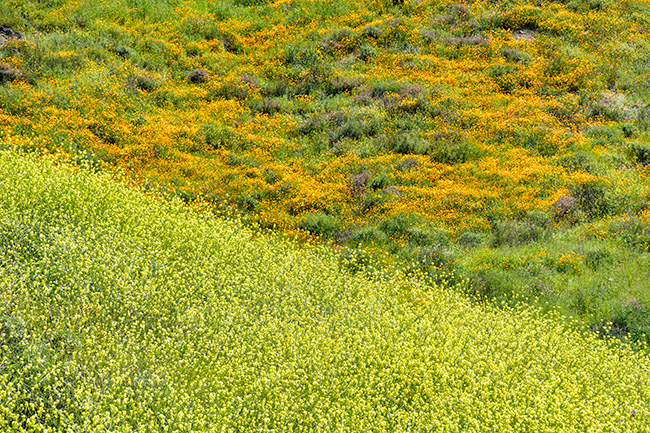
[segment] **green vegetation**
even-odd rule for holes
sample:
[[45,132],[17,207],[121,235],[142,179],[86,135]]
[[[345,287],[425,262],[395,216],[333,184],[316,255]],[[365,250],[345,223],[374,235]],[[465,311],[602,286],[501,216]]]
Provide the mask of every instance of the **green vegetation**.
[[[299,248],[275,237],[260,236],[233,223],[128,189],[105,174],[3,152],[0,161],[0,430],[16,432],[67,431],[358,431],[643,432],[650,432],[650,359],[615,341],[569,330],[557,315],[543,315],[533,309],[474,305],[450,289],[407,279],[404,274],[366,276],[346,273],[337,255],[325,248]],[[403,220],[396,220],[391,227],[402,231]]]

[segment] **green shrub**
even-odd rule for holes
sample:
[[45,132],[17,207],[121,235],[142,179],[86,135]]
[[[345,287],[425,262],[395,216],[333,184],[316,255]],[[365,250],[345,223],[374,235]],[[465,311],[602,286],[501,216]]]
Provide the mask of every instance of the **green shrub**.
[[252,196],[244,195],[237,199],[237,203],[240,208],[250,211],[254,210],[259,207],[259,203],[258,199]]
[[269,0],[233,0],[233,1],[236,6],[261,6],[265,5],[269,3]]
[[20,71],[14,67],[5,63],[0,63],[0,84],[18,80],[21,75]]
[[[610,95],[597,99],[585,103],[586,107],[586,117],[621,122],[627,122],[634,120],[638,117],[637,110],[626,98],[624,94],[618,93],[619,94]],[[621,125],[614,125],[612,128],[618,129],[622,134]]]
[[199,39],[212,40],[217,39],[221,34],[218,22],[207,16],[200,17],[189,17],[184,19],[181,23],[181,30],[188,40],[195,40]]
[[429,149],[428,153],[431,155],[431,159],[437,162],[453,165],[454,164],[463,163],[475,160],[481,157],[483,153],[482,149],[477,145],[475,143],[463,140],[461,141],[451,141],[441,140],[436,143],[434,147]]
[[7,112],[13,115],[24,115],[29,113],[33,109],[28,102],[25,96],[25,91],[17,87],[9,86],[0,86],[0,107]]
[[329,33],[324,39],[321,44],[322,50],[329,54],[349,54],[357,50],[359,44],[357,35],[350,28],[342,28]]
[[555,155],[558,151],[558,144],[555,139],[549,138],[547,130],[540,128],[532,128],[534,129],[524,132],[516,133],[513,139],[515,145],[531,150],[542,156],[549,157]]
[[214,150],[219,149],[233,149],[244,150],[250,147],[251,143],[241,135],[227,128],[213,124],[203,124],[200,129],[197,138],[198,141],[205,144],[209,148]]
[[496,268],[490,268],[473,271],[468,274],[468,295],[475,298],[493,300],[501,300],[509,298],[518,291],[508,271]]
[[320,52],[312,46],[306,45],[295,45],[289,45],[283,52],[280,57],[284,64],[291,66],[298,66],[304,68],[309,68],[321,62]]
[[374,58],[377,54],[377,49],[370,45],[362,45],[359,50],[358,55],[359,59],[363,60],[361,61],[367,62]]
[[528,213],[527,217],[521,221],[497,221],[493,223],[492,231],[493,235],[492,245],[497,247],[502,245],[513,246],[525,244],[542,240],[547,238],[551,235],[552,221],[549,215],[541,211],[533,211]]
[[205,82],[209,80],[210,76],[207,70],[202,68],[198,68],[191,71],[187,73],[187,79],[188,83],[193,84],[200,84]]
[[259,113],[264,114],[271,115],[275,114],[284,110],[283,103],[284,101],[273,98],[262,98],[264,99],[247,100],[247,105],[252,113]]
[[401,83],[394,81],[378,81],[373,84],[370,88],[370,95],[374,98],[381,98],[385,97],[387,93],[398,94],[402,91],[403,87]]
[[232,99],[245,100],[248,98],[250,91],[246,85],[238,83],[232,82],[223,83],[216,88],[210,91],[207,97],[209,99],[221,98],[226,99]]
[[404,49],[410,46],[411,41],[410,38],[409,30],[403,21],[398,18],[392,18],[386,25],[379,39],[386,48],[400,49]]
[[228,32],[222,32],[219,38],[222,44],[225,51],[235,54],[242,54],[244,45],[242,43],[236,35]]
[[585,213],[588,218],[593,219],[602,218],[613,213],[616,207],[615,198],[610,190],[610,188],[604,181],[595,180],[574,185],[571,189],[571,195],[576,199],[577,203]]
[[296,133],[303,135],[309,135],[318,134],[324,131],[327,125],[326,119],[323,116],[317,115],[306,118],[296,126]]
[[[548,54],[549,58],[544,71],[544,76],[549,77],[550,83],[554,86],[560,85],[561,90],[573,92],[579,91],[585,88],[589,77],[589,71],[586,54],[582,51],[574,48],[560,47],[551,47]],[[566,76],[572,78],[562,83],[553,83],[553,78],[557,76]]]
[[513,90],[517,87],[518,83],[517,73],[518,69],[516,66],[508,64],[497,64],[489,66],[485,71],[485,74],[491,78],[492,78],[502,91],[509,92]]
[[334,236],[340,228],[340,222],[336,217],[328,215],[322,212],[314,212],[306,215],[302,218],[297,227],[300,229],[308,231],[311,233],[330,237]]
[[560,165],[571,171],[582,171],[593,174],[599,174],[602,170],[601,165],[593,154],[585,152],[577,152],[570,155],[560,157],[558,161]]
[[526,218],[527,222],[534,226],[539,228],[545,232],[551,231],[553,224],[551,217],[547,213],[542,211],[537,210],[528,212]]
[[608,231],[618,239],[622,241],[628,246],[639,249],[642,251],[650,251],[650,225],[647,221],[635,216],[626,216],[615,219],[608,224]]
[[382,231],[389,236],[395,236],[408,235],[408,231],[412,228],[417,221],[416,217],[412,215],[408,215],[400,213],[391,217],[386,218],[382,220],[378,227]]
[[427,154],[430,150],[430,143],[417,132],[398,132],[387,136],[380,140],[381,146],[386,148],[391,151],[400,154]]
[[389,177],[384,173],[383,173],[376,176],[369,180],[367,184],[368,188],[374,191],[378,190],[383,189],[390,185],[391,181]]
[[505,47],[501,49],[502,56],[508,61],[514,63],[518,63],[523,65],[527,65],[532,61],[532,57],[526,52],[516,48],[510,47]]
[[343,93],[347,93],[351,92],[360,86],[362,82],[362,79],[358,77],[351,77],[333,76],[325,86],[325,90],[327,94],[331,95],[335,95]]
[[282,180],[282,176],[280,174],[273,170],[266,168],[262,171],[262,176],[265,182],[269,184],[274,184]]
[[406,233],[408,238],[409,243],[418,246],[423,247],[430,246],[436,243],[436,239],[430,231],[425,228],[419,226],[415,226],[409,228]]
[[379,39],[382,35],[383,32],[378,27],[371,25],[364,28],[362,33],[364,37],[372,39]]
[[415,158],[413,157],[406,157],[398,162],[396,165],[396,168],[401,171],[409,171],[415,168],[419,165],[419,161]]
[[387,243],[389,239],[387,235],[376,227],[366,227],[354,232],[352,239],[355,243],[373,244],[378,245],[383,245]]
[[158,83],[151,77],[143,76],[137,75],[139,76],[133,76],[128,80],[127,85],[129,87],[138,89],[146,92],[150,92],[154,91],[158,87]]
[[618,125],[596,125],[590,128],[585,132],[585,136],[594,139],[604,139],[603,144],[607,145],[610,144],[618,144],[623,143],[623,139],[625,136],[622,128],[619,123]]
[[381,127],[379,119],[370,114],[353,112],[348,114],[341,112],[334,112],[328,118],[335,128],[329,135],[329,142],[333,144],[344,139],[358,140],[365,137],[373,137],[378,133]]
[[483,233],[473,232],[462,232],[455,241],[463,247],[470,248],[476,248],[481,246],[485,244],[485,236]]
[[455,258],[453,254],[449,249],[439,245],[418,248],[416,251],[414,261],[415,267],[429,273],[434,277],[450,273],[454,268],[454,262]]
[[331,133],[329,139],[331,143],[335,143],[343,139],[347,139],[358,140],[364,137],[365,133],[367,129],[365,124],[361,121],[354,119],[350,119]]
[[259,168],[260,164],[256,159],[248,157],[242,157],[231,151],[228,155],[226,163],[231,166],[237,167],[238,166],[246,166],[250,167]]
[[261,90],[262,94],[266,96],[279,97],[285,97],[293,94],[293,87],[288,80],[283,78],[271,80],[265,83],[261,86]]
[[600,11],[609,7],[612,2],[609,0],[565,0],[562,2],[566,4],[567,8],[575,12],[584,13],[590,10]]
[[364,196],[359,208],[359,213],[363,214],[373,209],[377,209],[382,208],[384,204],[388,202],[390,197],[386,194],[382,192],[370,192]]
[[598,247],[587,250],[584,254],[584,261],[588,268],[594,271],[597,271],[603,268],[608,267],[614,264],[615,260],[614,254],[606,247]]
[[627,151],[633,161],[638,163],[642,165],[650,165],[650,144],[635,142],[628,144]]
[[638,126],[634,124],[621,124],[621,129],[623,133],[625,138],[633,138],[638,135],[640,131]]
[[486,19],[483,25],[488,28],[493,27],[501,28],[513,31],[518,30],[535,30],[539,28],[541,23],[547,16],[547,15],[542,8],[530,6],[525,6],[490,16]]

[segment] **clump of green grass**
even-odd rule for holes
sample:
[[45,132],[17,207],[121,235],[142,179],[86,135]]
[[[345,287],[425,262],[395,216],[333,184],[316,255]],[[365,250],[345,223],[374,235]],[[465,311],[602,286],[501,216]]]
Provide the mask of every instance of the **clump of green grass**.
[[[474,305],[455,291],[407,278],[402,273],[378,274],[371,280],[362,272],[351,275],[340,269],[340,259],[328,248],[298,248],[277,237],[259,237],[249,230],[172,202],[162,202],[119,185],[108,175],[5,152],[0,153],[0,429],[6,431],[189,431],[335,431],[437,430],[441,431],[518,432],[601,431],[649,432],[650,359],[614,341],[572,331],[555,315],[542,315],[536,309]],[[407,231],[410,224],[396,219],[390,231]]]

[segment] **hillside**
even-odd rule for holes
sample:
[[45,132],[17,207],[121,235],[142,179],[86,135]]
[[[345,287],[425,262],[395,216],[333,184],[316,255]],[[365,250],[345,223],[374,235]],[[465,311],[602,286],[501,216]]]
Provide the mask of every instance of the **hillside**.
[[257,236],[243,227],[125,187],[119,178],[37,158],[1,152],[0,163],[0,430],[9,432],[94,431],[302,431],[575,432],[650,432],[650,359],[613,340],[602,340],[570,330],[557,315],[543,315],[529,308],[477,306],[447,288],[411,281],[402,273],[368,278],[342,270],[340,257],[325,248],[300,248],[276,237]]
[[6,0],[0,4],[0,431],[239,431],[642,432],[649,431],[650,255],[650,0],[405,0],[337,1],[311,0]]
[[351,262],[387,268],[408,266],[442,279],[451,274],[472,296],[513,303],[523,300],[579,318],[597,332],[647,342],[650,326],[648,186],[648,77],[650,5],[647,1],[571,0],[559,1],[406,1],[401,6],[385,0],[364,2],[224,0],[214,2],[169,0],[49,1],[7,0],[0,7],[0,137],[8,146],[49,154],[67,154],[92,165],[124,168],[141,186],[194,203],[208,203],[218,215],[237,216],[262,228],[300,237],[316,235],[335,245]]

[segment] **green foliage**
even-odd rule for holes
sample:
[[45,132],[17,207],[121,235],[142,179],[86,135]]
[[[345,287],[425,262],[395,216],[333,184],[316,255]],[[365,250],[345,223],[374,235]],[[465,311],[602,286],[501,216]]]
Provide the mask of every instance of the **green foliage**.
[[470,273],[468,280],[469,288],[468,294],[479,299],[488,299],[495,300],[512,299],[520,289],[516,286],[512,280],[512,272],[502,269],[481,269]]
[[401,133],[392,134],[386,137],[384,146],[393,152],[401,154],[427,154],[429,151],[429,143],[418,133],[410,133],[399,132]]
[[627,150],[633,161],[637,162],[642,165],[646,165],[650,164],[650,145],[643,143],[634,142],[629,144]]
[[211,91],[208,97],[209,99],[216,98],[233,99],[244,100],[248,97],[250,92],[248,87],[241,83],[227,82],[222,84],[215,89]]
[[298,228],[309,231],[314,234],[326,236],[330,237],[336,234],[340,227],[340,223],[336,217],[320,212],[306,214],[298,225]]
[[508,92],[514,90],[517,85],[517,79],[516,77],[517,67],[509,64],[495,64],[488,67],[485,72],[487,76],[491,77],[496,83],[502,91]]
[[206,124],[201,126],[197,139],[200,144],[203,144],[209,148],[214,150],[219,149],[236,149],[243,150],[250,146],[250,144],[245,138],[229,129],[213,124]]
[[357,231],[353,234],[352,241],[356,243],[360,243],[382,245],[388,242],[388,236],[382,231],[375,227],[366,227]]
[[595,219],[602,218],[615,212],[617,206],[616,197],[611,187],[601,181],[591,181],[589,182],[579,183],[572,188],[572,195],[583,210],[588,218]]
[[264,169],[262,173],[263,178],[266,183],[270,184],[274,184],[282,180],[282,176],[278,173],[272,170],[268,169]]
[[477,159],[481,157],[483,152],[476,144],[465,140],[455,141],[457,140],[438,140],[434,149],[428,152],[434,161],[452,165],[453,164],[463,163]]
[[563,2],[566,4],[567,8],[575,12],[587,12],[590,10],[599,10],[606,9],[610,4],[610,0],[568,0]]
[[298,45],[294,44],[288,46],[281,55],[281,59],[286,65],[307,68],[311,67],[319,63],[321,59],[319,52],[315,47],[308,45]]
[[528,64],[532,61],[532,57],[524,51],[516,48],[508,47],[504,47],[501,51],[501,53],[505,59],[511,62],[515,63],[524,64],[524,65]]
[[536,128],[530,131],[516,134],[513,138],[514,144],[524,148],[529,149],[543,156],[549,157],[555,155],[558,151],[557,144],[548,135],[548,131]]
[[272,115],[277,113],[283,111],[283,101],[275,98],[265,98],[257,100],[250,100],[247,104],[250,109],[252,113],[259,113],[263,114]]
[[227,164],[235,167],[239,166],[252,167],[259,168],[261,164],[256,160],[252,158],[239,156],[233,152],[228,153]]
[[369,39],[378,39],[381,37],[382,33],[381,28],[380,30],[377,26],[372,25],[365,27],[363,30],[363,36]]
[[389,236],[398,236],[407,234],[410,228],[416,223],[417,219],[413,216],[408,215],[404,214],[397,214],[390,218],[384,219],[379,226],[380,230]]
[[638,248],[642,251],[646,251],[650,250],[650,225],[647,220],[632,216],[625,216],[618,218],[609,223],[608,231],[613,234],[619,239],[631,247]]
[[147,92],[152,92],[157,88],[157,84],[155,80],[149,77],[145,76],[134,76],[128,79],[127,86],[141,90]]
[[468,248],[475,248],[481,246],[485,243],[485,235],[481,233],[474,232],[468,231],[469,232],[464,232],[459,235],[456,241],[462,246]]
[[233,0],[235,5],[242,6],[260,6],[265,5],[270,1],[268,0]]
[[325,53],[335,55],[343,55],[352,53],[358,49],[359,43],[357,35],[349,28],[342,28],[334,31],[327,35],[322,42],[322,48]]
[[344,139],[358,140],[365,137],[371,137],[377,134],[381,127],[380,119],[371,112],[357,111],[346,112],[340,111],[331,114],[329,117],[330,127],[332,130],[329,135],[329,140],[332,144]]
[[547,17],[542,8],[527,5],[527,6],[518,8],[505,12],[496,14],[490,17],[485,21],[484,25],[488,27],[495,27],[510,30],[534,30],[539,28],[542,21]]
[[498,221],[494,222],[492,230],[493,234],[493,245],[496,246],[506,245],[513,246],[542,240],[551,235],[552,221],[547,213],[539,211],[533,211],[528,213],[527,217],[521,221]]
[[377,51],[373,46],[369,45],[362,45],[359,50],[358,55],[360,59],[366,62],[370,60],[376,56],[377,55]]

